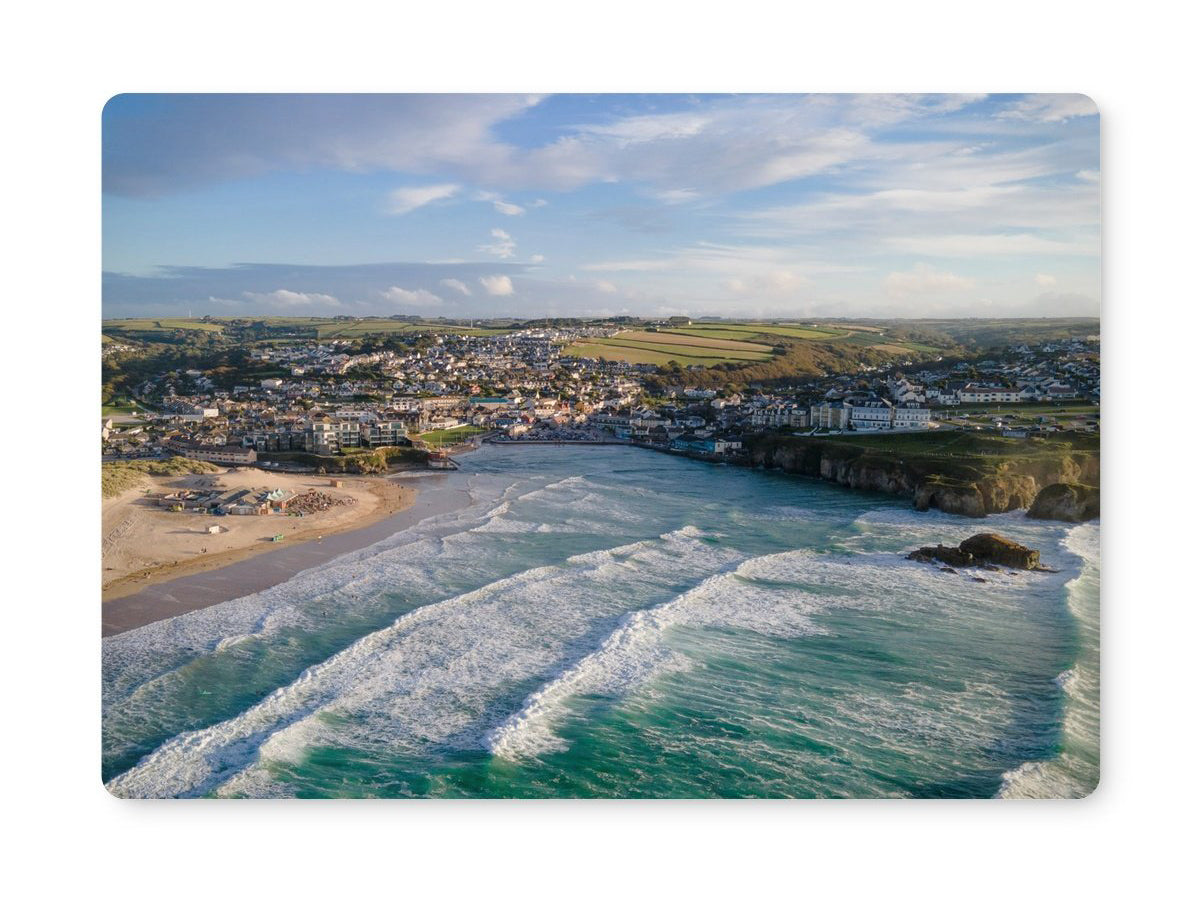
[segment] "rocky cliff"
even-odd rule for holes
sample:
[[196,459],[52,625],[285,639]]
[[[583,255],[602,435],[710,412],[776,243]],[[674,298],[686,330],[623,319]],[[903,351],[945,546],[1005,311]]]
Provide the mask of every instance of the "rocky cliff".
[[1100,514],[1100,492],[1098,487],[1082,484],[1066,482],[1059,482],[1045,487],[1037,494],[1027,513],[1030,518],[1047,519],[1071,522],[1083,522],[1098,518]]
[[1031,507],[1042,489],[1061,482],[1095,484],[1098,496],[1099,450],[1081,449],[1069,442],[1046,441],[1016,447],[1000,438],[973,435],[958,439],[972,449],[947,453],[941,447],[956,439],[955,435],[929,434],[927,442],[917,442],[914,436],[906,436],[905,448],[917,446],[904,452],[880,450],[882,437],[847,437],[839,440],[819,437],[772,437],[750,445],[750,460],[754,465],[814,477],[848,487],[911,496],[918,510],[935,508],[955,514],[977,517]]

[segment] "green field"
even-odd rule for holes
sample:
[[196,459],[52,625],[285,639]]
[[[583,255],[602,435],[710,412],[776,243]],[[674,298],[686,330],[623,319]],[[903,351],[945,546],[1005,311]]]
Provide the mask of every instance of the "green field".
[[251,316],[244,319],[212,319],[208,321],[178,317],[122,319],[107,320],[102,323],[102,329],[110,338],[123,336],[152,338],[156,335],[168,335],[181,330],[201,331],[222,334],[235,322],[260,324],[270,329],[306,332],[307,336],[320,339],[343,338],[355,338],[372,335],[404,334],[418,332],[452,333],[484,336],[505,333],[510,329],[503,328],[473,328],[468,326],[425,322],[413,322],[377,317],[352,320],[313,317]]
[[466,425],[453,428],[435,430],[419,434],[416,439],[423,441],[429,446],[437,448],[462,443],[471,437],[486,432],[486,429],[470,425]]
[[771,346],[714,335],[695,335],[674,331],[664,332],[624,331],[611,338],[598,338],[574,344],[564,350],[569,355],[598,358],[635,364],[650,364],[665,366],[674,361],[682,366],[693,365],[711,366],[726,362],[744,363],[765,361],[772,357]]
[[701,324],[671,329],[671,332],[702,337],[745,340],[758,336],[763,337],[781,336],[809,340],[830,340],[848,337],[850,331],[833,328],[820,328],[812,326],[759,324],[749,323],[723,323],[711,326]]
[[1003,414],[1020,413],[1071,415],[1099,415],[1100,406],[1082,401],[1074,400],[1067,402],[1041,402],[982,404],[964,404],[952,408],[953,412],[968,413],[997,413]]
[[849,324],[813,325],[795,324],[722,323],[711,326],[701,324],[671,330],[676,333],[707,337],[748,340],[782,337],[817,342],[839,343],[896,354],[915,352],[920,353],[938,353],[942,348],[916,342],[889,338],[887,328]]
[[700,365],[710,367],[721,363],[748,364],[771,362],[778,359],[774,348],[788,344],[787,354],[799,347],[825,348],[833,352],[848,347],[897,355],[943,352],[941,348],[917,342],[890,338],[888,329],[883,327],[833,324],[828,325],[752,323],[723,323],[695,324],[654,331],[624,331],[611,338],[588,339],[568,347],[565,352],[571,355],[664,366],[673,361],[683,366]]
[[110,320],[102,323],[102,327],[109,332],[136,334],[170,333],[179,330],[192,330],[222,333],[225,326],[219,322],[205,322],[197,319],[183,318],[143,318],[141,319],[132,319]]

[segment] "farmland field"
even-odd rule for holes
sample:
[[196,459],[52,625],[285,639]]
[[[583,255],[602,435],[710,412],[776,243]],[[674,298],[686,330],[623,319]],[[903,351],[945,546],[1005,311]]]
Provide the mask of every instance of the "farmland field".
[[699,335],[669,331],[650,332],[646,331],[625,331],[617,335],[616,339],[640,342],[685,346],[746,351],[758,353],[770,352],[772,347],[759,343],[754,343],[741,339],[725,339],[703,334]]
[[611,338],[599,338],[571,345],[564,350],[567,354],[640,364],[667,365],[673,360],[680,365],[699,365],[710,366],[725,362],[756,362],[771,359],[772,348],[766,345],[743,341],[665,332],[625,331]]
[[697,336],[731,339],[745,339],[761,336],[767,337],[780,336],[811,340],[830,340],[848,337],[849,331],[830,328],[794,325],[722,323],[718,325],[695,325],[671,329],[673,332]]
[[180,330],[194,330],[214,332],[221,332],[224,328],[223,324],[216,322],[205,322],[200,320],[185,318],[144,318],[136,319],[111,320],[103,323],[103,327],[112,331],[136,333],[165,333]]
[[673,359],[682,364],[694,364],[683,362],[683,357],[666,352],[638,350],[594,342],[583,342],[569,345],[562,350],[565,355],[639,364],[648,364],[658,366],[665,366]]

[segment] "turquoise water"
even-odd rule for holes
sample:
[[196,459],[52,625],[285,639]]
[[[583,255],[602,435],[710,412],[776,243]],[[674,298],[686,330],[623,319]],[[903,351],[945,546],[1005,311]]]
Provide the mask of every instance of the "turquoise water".
[[[1099,779],[1099,527],[1032,522],[1015,513],[977,521],[913,510],[903,501],[784,476],[615,447],[489,447],[465,457],[447,489],[469,490],[471,503],[250,596],[104,640],[103,778],[114,794],[138,797],[928,797],[1083,796]],[[956,542],[986,526],[1036,548],[1057,573],[984,573],[985,583],[903,559],[901,553],[921,544]]]

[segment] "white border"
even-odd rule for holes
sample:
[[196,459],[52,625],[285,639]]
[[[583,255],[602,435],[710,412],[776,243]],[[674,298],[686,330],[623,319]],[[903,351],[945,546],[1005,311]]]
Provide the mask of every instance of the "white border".
[[[1195,275],[1180,270],[1196,256],[1191,28],[1153,1],[1101,22],[1102,6],[1073,4],[862,3],[824,8],[753,2],[716,6],[644,2],[448,4],[438,10],[368,4],[106,3],[75,9],[25,6],[9,14],[5,158],[15,201],[6,205],[9,420],[24,437],[7,443],[8,509],[23,515],[18,534],[9,520],[4,763],[11,883],[135,896],[283,893],[354,896],[373,890],[405,895],[661,893],[748,896],[826,892],[912,896],[1042,896],[1138,888],[1151,896],[1180,874],[1195,779],[1184,728],[1194,713],[1178,697],[1195,632],[1195,585],[1174,583],[1190,556],[1169,523],[1188,524],[1192,454],[1172,452],[1167,402],[1192,379],[1185,367],[1196,357]],[[1104,120],[1106,225],[1104,352],[1105,395],[1104,754],[1102,786],[1089,801],[1057,803],[674,802],[142,803],[113,801],[98,783],[95,457],[90,433],[95,405],[99,278],[99,121],[107,96],[126,90],[976,90],[1085,92],[1098,102]],[[63,420],[79,424],[78,441],[63,438]]]

